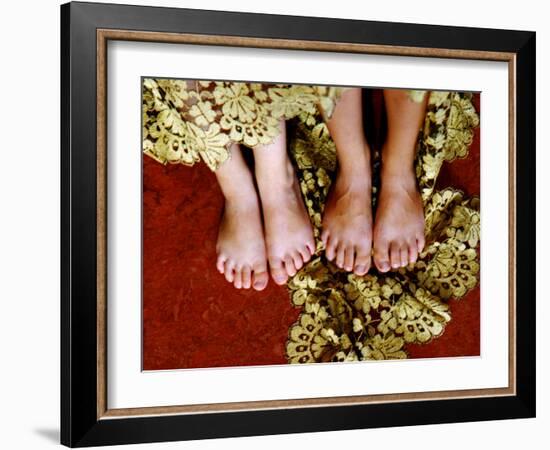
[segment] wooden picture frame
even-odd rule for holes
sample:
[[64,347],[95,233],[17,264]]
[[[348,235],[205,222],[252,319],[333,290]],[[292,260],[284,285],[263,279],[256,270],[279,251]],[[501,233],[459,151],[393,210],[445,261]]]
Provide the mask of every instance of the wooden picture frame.
[[[535,36],[533,32],[241,13],[87,3],[62,4],[61,11],[61,258],[61,443],[71,447],[319,431],[454,422],[535,417]],[[120,410],[109,408],[107,403],[106,250],[106,136],[108,132],[106,105],[107,42],[111,40],[155,42],[354,53],[504,61],[509,69],[509,233],[510,280],[509,291],[509,386],[505,388],[369,396],[279,400],[257,402],[219,403],[198,406],[180,405]]]

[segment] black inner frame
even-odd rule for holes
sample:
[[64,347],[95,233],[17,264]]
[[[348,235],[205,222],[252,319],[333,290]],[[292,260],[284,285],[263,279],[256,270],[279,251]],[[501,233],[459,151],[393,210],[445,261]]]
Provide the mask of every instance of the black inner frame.
[[[335,19],[88,3],[77,2],[61,5],[61,355],[61,443],[70,447],[321,431],[535,417],[535,41],[535,32]],[[97,420],[97,309],[96,144],[96,32],[98,28],[284,39],[503,52],[516,53],[516,299],[516,395],[506,396],[287,409],[170,415]]]

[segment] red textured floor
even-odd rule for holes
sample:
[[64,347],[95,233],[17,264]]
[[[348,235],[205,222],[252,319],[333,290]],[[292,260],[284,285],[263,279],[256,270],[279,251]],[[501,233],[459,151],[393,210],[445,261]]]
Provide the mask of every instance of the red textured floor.
[[[285,345],[289,326],[297,319],[300,310],[291,306],[286,287],[279,287],[272,283],[262,292],[234,289],[215,269],[215,243],[219,219],[223,204],[223,198],[212,172],[202,163],[191,168],[180,165],[163,166],[144,155],[143,162],[143,370],[253,365],[286,364]],[[426,345],[407,345],[410,357],[445,357],[479,355],[479,287],[460,300],[450,302],[453,319],[442,336]],[[462,190],[468,195],[479,195],[479,129],[476,133],[468,158],[445,166],[439,180],[440,187],[453,186]],[[479,112],[479,95],[474,101]]]

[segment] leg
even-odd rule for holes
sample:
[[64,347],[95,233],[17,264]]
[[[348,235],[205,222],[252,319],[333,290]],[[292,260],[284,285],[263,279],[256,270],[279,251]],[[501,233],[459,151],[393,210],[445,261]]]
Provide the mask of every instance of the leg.
[[392,268],[403,267],[416,261],[425,244],[423,206],[414,171],[414,162],[417,138],[425,114],[427,94],[421,102],[412,101],[407,90],[397,90],[385,89],[384,94],[388,120],[388,135],[382,151],[381,188],[377,209],[374,228],[374,260],[377,267],[382,273]]
[[274,280],[277,284],[284,284],[289,276],[293,276],[311,257],[315,250],[315,245],[311,223],[304,204],[295,171],[287,155],[285,121],[281,120],[280,125],[281,129],[279,134],[271,144],[254,148],[255,168],[256,178],[261,199],[265,228],[267,254],[271,273]]
[[236,288],[248,288],[252,287],[257,290],[262,290],[266,287],[268,280],[266,255],[259,203],[251,172],[245,162],[239,146],[235,143],[231,149],[231,159],[227,160],[215,173],[225,199],[224,211],[218,234],[217,247],[218,258],[216,265],[220,273],[224,274],[228,282],[233,283]]
[[327,259],[336,261],[337,266],[358,275],[365,275],[371,267],[372,228],[370,151],[363,132],[361,93],[361,88],[346,90],[342,95],[328,124],[329,130],[337,148],[338,171],[335,183],[330,192],[326,204],[323,219],[323,232],[321,237],[325,246]]

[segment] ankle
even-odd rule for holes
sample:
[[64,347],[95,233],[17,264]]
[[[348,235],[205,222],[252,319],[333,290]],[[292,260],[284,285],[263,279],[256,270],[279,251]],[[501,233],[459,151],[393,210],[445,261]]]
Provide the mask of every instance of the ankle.
[[414,167],[411,163],[410,167],[406,164],[385,165],[385,167],[383,162],[380,174],[381,186],[383,190],[388,190],[392,191],[392,188],[403,190],[412,191],[417,190],[417,182],[414,171]]
[[391,158],[384,158],[383,156],[381,163],[381,177],[392,178],[398,178],[400,177],[408,179],[412,177],[414,179],[414,165],[413,161],[406,161],[402,159],[399,160]]
[[282,188],[288,188],[292,187],[295,180],[295,171],[294,167],[288,158],[278,159],[273,158],[270,162],[272,164],[267,164],[263,163],[255,165],[255,176],[260,190],[263,187],[270,190],[273,188],[281,189]]
[[257,208],[258,204],[258,197],[251,174],[248,172],[246,173],[241,173],[239,179],[223,179],[218,176],[218,181],[225,200],[226,207],[242,209],[241,210],[253,208]]
[[352,166],[338,166],[336,181],[336,187],[343,188],[352,192],[356,192],[368,190],[372,187],[372,179],[371,166],[369,161],[364,161]]
[[[371,167],[370,150],[366,141],[362,146],[362,150],[344,149],[338,151],[338,176],[350,180],[366,179],[370,184],[371,176]],[[347,153],[346,150],[352,150]]]
[[225,208],[229,210],[238,211],[242,213],[250,211],[256,211],[259,207],[258,197],[255,191],[252,193],[248,192],[231,195],[233,194],[227,195],[224,194]]

